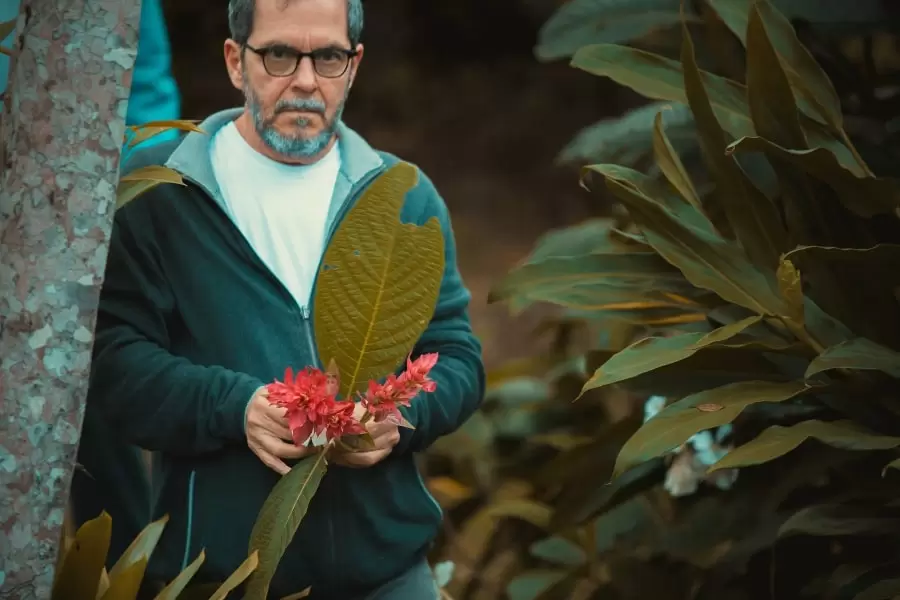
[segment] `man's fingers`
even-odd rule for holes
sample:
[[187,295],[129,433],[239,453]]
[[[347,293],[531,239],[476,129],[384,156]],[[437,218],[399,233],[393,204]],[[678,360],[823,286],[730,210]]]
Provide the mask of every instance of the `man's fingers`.
[[255,451],[257,455],[264,464],[281,475],[286,475],[291,469],[281,460],[280,460],[265,450],[260,449]]
[[298,459],[310,454],[310,449],[306,447],[299,447],[293,444],[284,442],[272,437],[264,442],[264,447],[265,451],[276,457],[283,459]]
[[362,452],[349,452],[332,454],[332,460],[337,464],[352,468],[363,468],[373,466],[385,458],[390,452],[390,448],[386,449],[381,449]]

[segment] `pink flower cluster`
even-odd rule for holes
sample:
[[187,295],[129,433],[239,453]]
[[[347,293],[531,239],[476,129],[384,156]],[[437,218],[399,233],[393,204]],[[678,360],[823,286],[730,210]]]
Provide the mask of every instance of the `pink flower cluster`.
[[324,437],[326,442],[348,435],[366,434],[365,422],[370,419],[379,422],[387,420],[398,425],[410,427],[399,411],[399,406],[409,406],[411,400],[421,392],[433,392],[436,388],[436,382],[429,378],[429,373],[438,361],[438,353],[422,354],[415,361],[408,357],[406,370],[398,376],[393,374],[389,375],[384,383],[369,382],[367,392],[358,399],[366,414],[359,420],[353,415],[356,403],[350,400],[338,400],[339,381],[337,371],[331,367],[326,373],[310,366],[295,375],[290,368],[286,369],[284,381],[276,381],[267,385],[269,403],[284,408],[295,445],[305,445],[312,436]]

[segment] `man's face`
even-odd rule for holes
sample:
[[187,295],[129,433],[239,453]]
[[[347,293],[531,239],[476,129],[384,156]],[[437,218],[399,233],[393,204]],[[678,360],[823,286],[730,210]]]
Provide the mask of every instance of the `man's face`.
[[[263,53],[241,48],[229,40],[232,49],[226,43],[226,57],[234,84],[243,90],[251,119],[259,137],[272,151],[289,158],[301,160],[316,157],[327,147],[340,120],[362,53],[362,45],[351,48],[348,35],[346,0],[257,0],[253,29],[247,45]],[[321,57],[315,66],[311,57],[304,57],[292,74],[282,75],[286,66],[293,68],[294,51],[307,52],[319,51]],[[345,71],[335,76],[335,60],[349,62]],[[357,56],[345,59],[343,52],[357,50]]]

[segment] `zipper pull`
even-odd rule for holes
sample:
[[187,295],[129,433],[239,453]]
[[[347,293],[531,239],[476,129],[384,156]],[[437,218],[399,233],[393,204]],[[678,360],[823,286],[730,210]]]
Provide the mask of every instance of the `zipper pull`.
[[305,306],[301,306],[301,314],[304,320],[309,320],[310,318],[310,313],[308,305],[303,305]]

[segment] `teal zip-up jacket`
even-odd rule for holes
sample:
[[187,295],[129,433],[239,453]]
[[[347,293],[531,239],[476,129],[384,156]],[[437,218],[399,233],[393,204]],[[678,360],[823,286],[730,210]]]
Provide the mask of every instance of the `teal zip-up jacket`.
[[[137,152],[128,168],[162,162],[183,174],[188,186],[162,184],[128,204],[116,214],[97,324],[88,411],[103,419],[122,441],[159,453],[154,483],[159,487],[153,518],[169,514],[169,522],[148,567],[148,576],[169,581],[204,548],[207,557],[195,581],[222,581],[247,557],[249,535],[258,512],[278,477],[248,449],[245,436],[245,409],[256,388],[283,376],[285,367],[322,366],[315,349],[311,319],[316,307],[301,307],[263,263],[227,215],[210,163],[208,145],[214,132],[241,113],[236,109],[215,114],[200,125],[207,134],[190,133],[166,159],[160,156],[172,143]],[[387,459],[372,468],[353,469],[331,466],[275,576],[269,597],[278,598],[312,586],[314,599],[349,600],[401,574],[425,556],[438,531],[443,513],[424,486],[413,455],[458,428],[479,406],[485,387],[480,343],[472,332],[468,315],[470,296],[457,269],[454,237],[447,208],[429,179],[420,171],[418,184],[407,195],[400,220],[420,224],[437,216],[445,238],[446,262],[435,314],[412,353],[438,352],[441,358],[432,371],[438,391],[415,399],[405,416],[416,429],[401,429],[401,440]],[[328,215],[329,240],[343,217],[370,182],[399,159],[374,149],[343,124],[339,130],[342,164]]]

